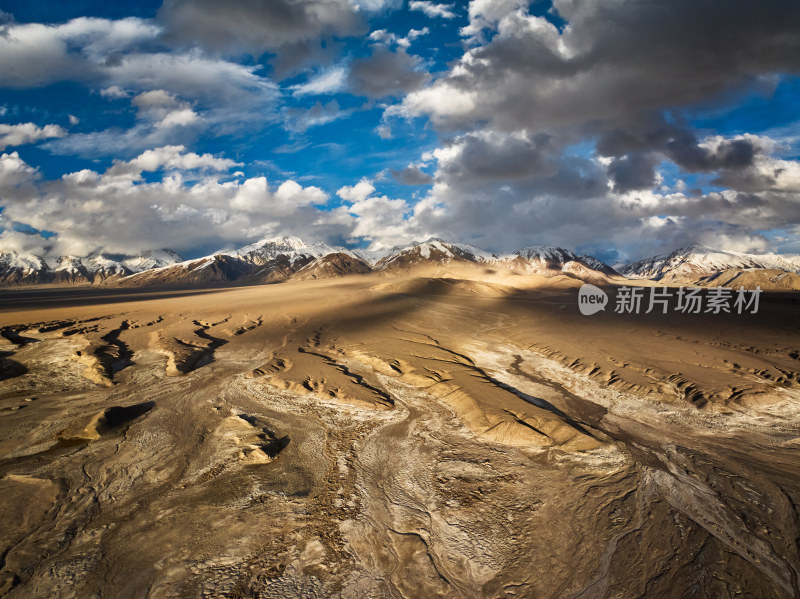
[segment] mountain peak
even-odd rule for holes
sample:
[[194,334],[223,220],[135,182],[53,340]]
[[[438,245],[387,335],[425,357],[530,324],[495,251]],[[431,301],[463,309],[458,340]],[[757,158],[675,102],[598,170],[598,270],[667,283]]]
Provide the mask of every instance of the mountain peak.
[[633,278],[673,281],[693,281],[730,269],[775,269],[790,272],[800,272],[800,256],[771,254],[754,254],[711,248],[698,243],[687,247],[680,248],[668,254],[658,255],[629,264],[620,269],[621,273]]

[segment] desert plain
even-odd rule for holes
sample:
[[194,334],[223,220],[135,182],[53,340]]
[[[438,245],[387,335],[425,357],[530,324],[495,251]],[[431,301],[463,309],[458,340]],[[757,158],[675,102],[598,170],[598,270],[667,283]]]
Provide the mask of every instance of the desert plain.
[[569,277],[514,279],[475,269],[441,276],[371,274],[225,289],[189,290],[16,290],[0,292],[0,595],[9,597],[500,598],[789,598],[800,596],[800,293],[765,293],[758,314],[617,314],[610,310],[583,317],[576,306],[579,281]]

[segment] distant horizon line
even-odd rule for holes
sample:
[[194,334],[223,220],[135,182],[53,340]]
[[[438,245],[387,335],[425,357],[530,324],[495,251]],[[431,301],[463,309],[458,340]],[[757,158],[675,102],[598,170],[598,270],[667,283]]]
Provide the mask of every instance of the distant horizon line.
[[246,248],[254,248],[271,243],[290,242],[298,242],[308,247],[319,246],[326,246],[331,249],[354,253],[377,254],[383,253],[387,254],[407,248],[434,242],[457,246],[467,246],[496,257],[516,255],[528,249],[549,249],[566,251],[581,257],[589,257],[611,266],[626,266],[653,259],[663,258],[689,250],[704,250],[716,253],[751,256],[782,256],[800,259],[800,254],[775,251],[755,252],[747,252],[718,248],[702,243],[694,243],[677,247],[673,250],[625,261],[608,262],[588,253],[578,252],[562,245],[548,244],[537,244],[523,246],[514,251],[494,251],[485,249],[466,241],[453,241],[435,235],[421,240],[413,240],[406,243],[378,249],[358,248],[351,248],[341,245],[336,245],[320,240],[310,242],[298,235],[282,234],[270,237],[265,237],[236,247],[222,248],[210,253],[187,257],[178,251],[165,247],[130,253],[104,250],[96,250],[85,255],[69,254],[39,253],[0,247],[0,254],[12,254],[22,257],[30,256],[46,261],[61,260],[70,258],[79,259],[104,258],[115,261],[149,257],[160,252],[170,253],[179,258],[178,263],[197,260],[239,252]]

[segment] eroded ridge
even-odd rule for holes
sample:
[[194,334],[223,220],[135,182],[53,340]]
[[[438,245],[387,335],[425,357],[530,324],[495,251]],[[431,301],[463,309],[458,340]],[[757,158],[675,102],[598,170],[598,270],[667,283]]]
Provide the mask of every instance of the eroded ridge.
[[[797,327],[781,313],[745,330],[732,326],[615,320],[613,315],[578,321],[566,315],[571,297],[556,290],[543,295],[454,280],[366,278],[331,282],[322,280],[57,311],[0,314],[2,361],[0,397],[0,595],[11,597],[455,597],[612,597],[789,598],[798,596],[800,467]],[[765,318],[779,308],[764,303]]]

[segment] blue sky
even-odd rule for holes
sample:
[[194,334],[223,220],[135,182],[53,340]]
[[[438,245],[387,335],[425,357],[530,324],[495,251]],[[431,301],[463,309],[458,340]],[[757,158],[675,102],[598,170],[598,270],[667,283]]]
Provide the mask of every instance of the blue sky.
[[0,2],[0,228],[0,249],[47,254],[133,253],[167,247],[190,257],[283,234],[344,245],[382,247],[438,235],[500,252],[538,244],[558,244],[616,262],[696,243],[743,251],[800,252],[800,169],[798,151],[800,136],[800,9],[779,0],[753,4],[680,0],[658,8],[643,0],[627,0],[601,7],[566,1],[474,0],[468,3],[386,0],[234,0],[227,2],[168,0],[162,2]]

